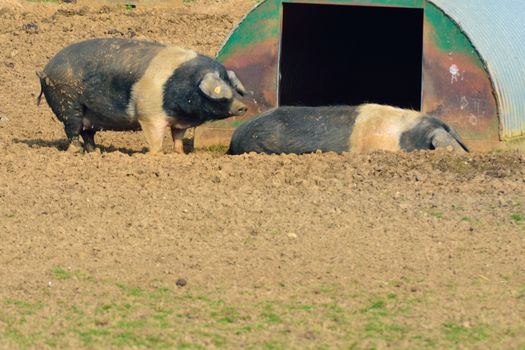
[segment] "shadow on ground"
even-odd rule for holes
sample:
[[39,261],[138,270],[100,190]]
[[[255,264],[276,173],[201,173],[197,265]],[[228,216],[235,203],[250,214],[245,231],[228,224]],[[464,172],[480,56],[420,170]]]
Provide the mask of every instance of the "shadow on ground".
[[[16,143],[25,144],[32,148],[54,148],[60,151],[67,151],[68,146],[69,144],[67,139],[52,140],[34,139],[14,139],[13,142]],[[130,155],[138,153],[144,153],[148,151],[145,147],[140,150],[136,150],[125,147],[116,147],[112,145],[107,146],[101,145],[97,145],[97,148],[103,153],[107,153],[118,152]]]
[[[67,139],[49,140],[45,140],[40,138],[34,139],[22,139],[14,138],[13,143],[24,144],[32,148],[53,148],[55,149],[66,152],[69,144]],[[98,144],[97,147],[102,153],[107,153],[118,152],[130,155],[138,153],[144,153],[148,152],[146,146],[139,150],[129,148],[125,147],[116,147],[112,145],[106,146]],[[190,153],[195,151],[192,139],[184,139],[183,145],[185,153]]]

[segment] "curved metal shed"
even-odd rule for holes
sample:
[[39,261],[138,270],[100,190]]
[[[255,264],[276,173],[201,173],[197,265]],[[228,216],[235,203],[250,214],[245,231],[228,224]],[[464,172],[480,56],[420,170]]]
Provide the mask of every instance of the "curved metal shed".
[[525,80],[525,25],[525,1],[517,0],[296,0],[264,0],[248,13],[226,40],[218,54],[218,59],[235,71],[251,93],[249,97],[250,111],[248,116],[219,122],[197,130],[196,144],[226,143],[233,129],[249,117],[273,106],[296,104],[313,105],[372,102],[389,104],[416,109],[438,116],[455,127],[471,148],[479,150],[493,149],[500,146],[502,142],[525,135],[525,93],[521,92]]

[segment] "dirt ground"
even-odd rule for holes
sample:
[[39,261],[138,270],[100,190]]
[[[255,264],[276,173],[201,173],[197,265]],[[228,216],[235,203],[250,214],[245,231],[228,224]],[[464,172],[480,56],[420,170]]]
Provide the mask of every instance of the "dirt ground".
[[146,144],[141,133],[98,133],[101,153],[76,155],[65,152],[65,133],[45,102],[38,108],[33,101],[40,90],[35,74],[62,46],[91,37],[136,37],[183,45],[212,56],[239,19],[256,3],[252,0],[214,0],[139,2],[133,11],[113,3],[78,1],[76,5],[0,0],[0,348],[148,348],[375,349],[392,348],[525,349],[525,157],[517,152],[472,154],[462,157],[441,153],[316,154],[301,156],[227,156],[219,152],[197,151],[187,155],[166,154],[151,158],[143,153]]

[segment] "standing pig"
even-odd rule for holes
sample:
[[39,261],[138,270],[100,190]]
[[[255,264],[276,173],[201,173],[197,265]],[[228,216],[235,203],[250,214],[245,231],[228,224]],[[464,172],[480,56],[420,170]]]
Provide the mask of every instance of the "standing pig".
[[95,148],[94,134],[100,130],[143,130],[149,147],[150,154],[155,154],[162,150],[162,142],[166,127],[170,126],[176,153],[183,153],[182,139],[186,129],[197,126],[209,120],[221,119],[243,114],[248,108],[238,100],[236,94],[244,94],[245,90],[233,71],[228,71],[215,60],[186,49],[149,42],[123,39],[93,39],[70,45],[56,54],[39,74],[42,90],[38,99],[39,103],[43,92],[49,105],[55,114],[64,124],[70,150],[81,150],[79,134],[84,142],[84,150],[92,152]]
[[468,149],[454,130],[442,121],[434,117],[416,111],[375,104],[363,104],[358,106],[306,107],[280,107],[270,110],[240,126],[233,134],[228,153],[233,155],[251,152],[274,154],[289,153],[301,154],[314,152],[318,150],[325,152],[331,151],[340,153],[345,151],[366,152],[377,150],[397,151],[401,150],[410,151],[421,149],[430,150],[441,148],[468,153]]

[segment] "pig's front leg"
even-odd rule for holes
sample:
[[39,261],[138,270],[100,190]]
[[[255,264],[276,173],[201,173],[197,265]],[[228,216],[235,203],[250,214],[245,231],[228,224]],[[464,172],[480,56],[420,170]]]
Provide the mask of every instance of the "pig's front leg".
[[155,117],[139,118],[139,122],[144,133],[147,142],[149,147],[149,151],[148,154],[155,155],[162,151],[162,143],[164,136],[167,123],[162,116],[160,117]]
[[184,154],[183,141],[183,139],[186,129],[180,129],[173,127],[172,126],[171,131],[174,144],[174,149],[175,153],[182,154]]

